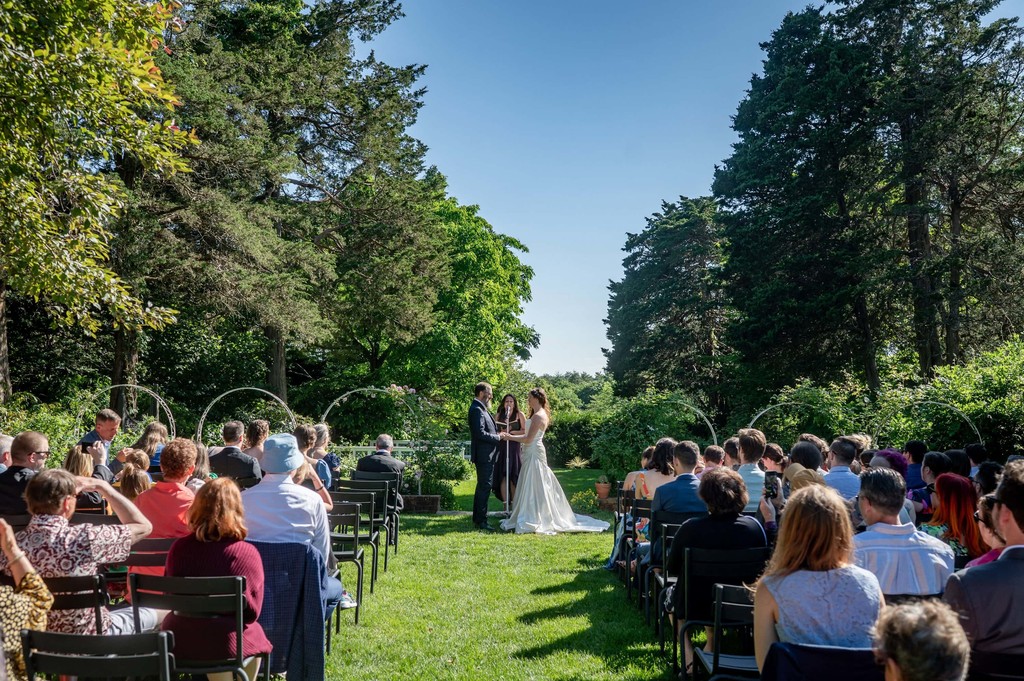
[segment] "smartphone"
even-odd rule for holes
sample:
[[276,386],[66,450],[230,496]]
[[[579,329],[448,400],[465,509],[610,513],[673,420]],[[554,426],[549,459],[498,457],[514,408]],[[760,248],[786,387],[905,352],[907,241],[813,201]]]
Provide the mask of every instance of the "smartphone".
[[775,499],[780,495],[781,487],[781,476],[778,472],[772,471],[765,472],[764,496],[769,499]]

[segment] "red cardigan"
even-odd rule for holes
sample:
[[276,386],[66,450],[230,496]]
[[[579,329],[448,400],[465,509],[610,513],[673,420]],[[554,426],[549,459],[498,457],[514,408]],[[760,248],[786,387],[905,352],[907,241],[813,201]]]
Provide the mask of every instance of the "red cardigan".
[[[271,652],[272,647],[257,619],[262,608],[264,591],[264,572],[260,555],[254,547],[244,541],[230,540],[215,542],[201,542],[192,535],[177,540],[168,552],[165,576],[184,577],[243,576],[247,579],[244,594],[243,657]],[[209,660],[230,658],[236,654],[235,626],[233,617],[202,618],[189,618],[176,615],[172,612],[164,619],[161,629],[174,632],[174,654],[184,659]]]

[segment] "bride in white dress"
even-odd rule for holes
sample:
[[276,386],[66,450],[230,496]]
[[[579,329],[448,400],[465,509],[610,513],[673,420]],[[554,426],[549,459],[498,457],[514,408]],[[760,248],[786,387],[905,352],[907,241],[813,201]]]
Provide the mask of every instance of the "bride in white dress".
[[574,514],[558,481],[548,465],[542,437],[549,424],[549,418],[546,392],[541,388],[533,388],[529,393],[531,416],[526,422],[526,433],[521,435],[499,434],[502,439],[522,443],[520,475],[509,518],[501,522],[501,529],[523,533],[554,534],[562,532],[600,532],[608,529],[609,523],[586,516]]

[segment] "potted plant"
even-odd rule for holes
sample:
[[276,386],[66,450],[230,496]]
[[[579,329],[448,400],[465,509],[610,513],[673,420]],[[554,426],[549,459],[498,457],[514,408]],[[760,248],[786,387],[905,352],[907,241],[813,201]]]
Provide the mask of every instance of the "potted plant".
[[595,483],[596,494],[598,499],[605,499],[609,496],[611,488],[611,484],[607,476],[602,474],[597,479]]

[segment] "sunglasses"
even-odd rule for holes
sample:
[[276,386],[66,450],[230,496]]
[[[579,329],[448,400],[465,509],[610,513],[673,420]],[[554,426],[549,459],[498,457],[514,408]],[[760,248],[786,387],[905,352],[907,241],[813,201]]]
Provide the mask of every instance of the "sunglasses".
[[44,451],[36,451],[31,453],[34,455],[41,455],[41,458],[46,458],[51,454],[51,450],[46,450]]

